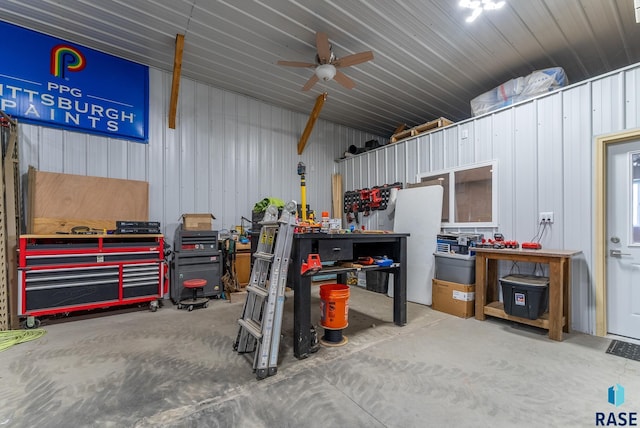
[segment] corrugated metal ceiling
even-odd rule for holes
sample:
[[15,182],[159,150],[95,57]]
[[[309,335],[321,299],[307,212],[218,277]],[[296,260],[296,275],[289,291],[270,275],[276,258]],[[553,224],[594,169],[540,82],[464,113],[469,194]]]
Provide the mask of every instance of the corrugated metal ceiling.
[[[186,34],[182,72],[184,76],[256,98],[295,111],[310,112],[318,94],[328,92],[320,118],[383,136],[390,136],[399,124],[417,125],[439,117],[458,121],[470,117],[469,100],[512,78],[526,75],[537,69],[559,66],[564,68],[571,84],[640,61],[640,25],[635,22],[633,0],[509,0],[502,10],[485,12],[472,24],[464,22],[469,13],[461,8],[458,0],[375,0],[371,1],[273,0],[129,0],[0,0],[0,19],[164,70],[172,70],[176,33]],[[315,62],[315,31],[327,32],[335,54],[340,57],[367,50],[374,51],[373,61],[342,69],[357,85],[349,91],[334,81],[317,83],[308,93],[299,90],[312,75],[312,69],[277,66],[277,60]]]

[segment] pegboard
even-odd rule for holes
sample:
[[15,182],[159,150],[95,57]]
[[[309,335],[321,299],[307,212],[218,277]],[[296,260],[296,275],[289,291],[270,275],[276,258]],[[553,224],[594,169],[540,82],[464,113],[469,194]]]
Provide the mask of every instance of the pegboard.
[[402,189],[403,185],[400,181],[392,184],[385,184],[381,186],[373,186],[375,187],[348,191],[344,193],[343,212],[348,213],[361,212],[367,215],[370,211],[379,210],[386,210],[389,203],[392,188]]

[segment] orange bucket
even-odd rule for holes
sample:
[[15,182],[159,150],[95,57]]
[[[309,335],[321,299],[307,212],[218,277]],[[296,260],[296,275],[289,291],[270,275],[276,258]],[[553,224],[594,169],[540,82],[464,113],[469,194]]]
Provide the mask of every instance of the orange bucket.
[[320,286],[321,325],[326,329],[342,329],[348,327],[348,308],[349,286],[341,284],[325,284]]

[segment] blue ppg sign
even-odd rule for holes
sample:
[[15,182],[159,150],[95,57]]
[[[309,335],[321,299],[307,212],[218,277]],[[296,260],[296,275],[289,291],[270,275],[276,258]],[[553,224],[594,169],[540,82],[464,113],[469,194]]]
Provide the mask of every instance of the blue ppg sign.
[[[638,421],[637,412],[596,412],[596,426],[638,426]],[[616,407],[621,406],[625,400],[625,391],[623,386],[619,384],[611,386],[608,390],[608,402]]]
[[37,124],[60,127],[142,142],[148,142],[148,107],[149,73],[148,67],[0,21],[0,39],[13,40],[12,51],[20,53],[0,62],[0,110],[14,117]]

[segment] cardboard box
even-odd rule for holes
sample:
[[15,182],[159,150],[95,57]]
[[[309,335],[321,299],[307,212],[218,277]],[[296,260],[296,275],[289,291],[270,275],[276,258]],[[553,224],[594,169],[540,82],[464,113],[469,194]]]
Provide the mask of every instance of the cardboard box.
[[183,230],[212,230],[212,223],[215,218],[213,214],[209,213],[205,213],[201,214],[182,214]]
[[432,281],[432,309],[460,317],[465,318],[473,317],[475,313],[475,284],[462,284],[434,279]]

